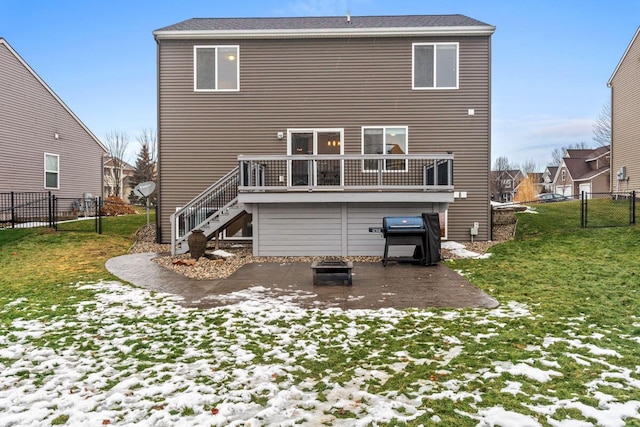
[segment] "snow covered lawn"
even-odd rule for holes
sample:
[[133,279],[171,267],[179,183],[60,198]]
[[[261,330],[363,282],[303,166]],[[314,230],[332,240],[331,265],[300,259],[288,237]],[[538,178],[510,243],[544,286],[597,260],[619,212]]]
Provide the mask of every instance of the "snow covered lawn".
[[588,318],[547,319],[533,307],[511,301],[494,310],[382,310],[376,311],[306,310],[268,296],[261,286],[244,291],[251,299],[240,304],[208,310],[186,309],[173,298],[114,282],[76,285],[96,291],[96,299],[58,307],[38,308],[23,298],[2,306],[0,312],[24,313],[8,324],[0,324],[0,426],[101,425],[152,426],[216,426],[319,425],[352,426],[389,425],[496,426],[515,427],[544,426],[563,427],[640,425],[640,367],[626,358],[640,343],[640,337],[621,335],[619,331],[601,327]]

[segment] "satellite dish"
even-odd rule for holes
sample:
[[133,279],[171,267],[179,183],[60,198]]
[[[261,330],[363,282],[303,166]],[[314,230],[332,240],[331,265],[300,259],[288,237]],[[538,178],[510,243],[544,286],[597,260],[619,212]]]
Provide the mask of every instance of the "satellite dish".
[[146,197],[153,193],[155,189],[155,183],[151,181],[147,181],[139,184],[134,188],[133,192],[137,195],[141,197]]

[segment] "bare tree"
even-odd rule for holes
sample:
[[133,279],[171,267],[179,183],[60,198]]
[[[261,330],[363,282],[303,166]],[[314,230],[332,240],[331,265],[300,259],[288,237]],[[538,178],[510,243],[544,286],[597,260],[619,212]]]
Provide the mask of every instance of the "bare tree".
[[552,159],[551,166],[559,166],[562,164],[563,158],[567,156],[567,150],[572,149],[587,149],[592,148],[586,142],[582,141],[581,142],[561,147],[557,147],[552,150]]
[[507,181],[505,176],[508,171],[512,169],[512,166],[509,160],[506,156],[501,156],[495,159],[491,173],[492,185],[491,183],[492,191],[492,199],[496,199],[498,201],[503,201],[503,194],[507,188]]
[[495,171],[504,171],[512,169],[511,164],[509,160],[506,156],[501,156],[495,159],[493,169]]
[[128,136],[125,132],[113,130],[106,134],[105,139],[105,144],[107,148],[111,164],[111,175],[109,178],[111,185],[111,194],[122,198],[122,176],[125,163],[124,159],[129,143]]
[[593,127],[593,141],[599,146],[606,146],[611,144],[611,138],[612,134],[611,125],[611,103],[609,102],[604,104],[598,117]]
[[536,162],[532,159],[528,159],[521,164],[520,167],[521,172],[525,175],[539,171],[538,170],[538,166]]
[[566,155],[566,149],[563,147],[557,147],[552,150],[551,156],[552,154],[552,160],[551,165],[554,166],[560,166],[562,163],[563,159]]

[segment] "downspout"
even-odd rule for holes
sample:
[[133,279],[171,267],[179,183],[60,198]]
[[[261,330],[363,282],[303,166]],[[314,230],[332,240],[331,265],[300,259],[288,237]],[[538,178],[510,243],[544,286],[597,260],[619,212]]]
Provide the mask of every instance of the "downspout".
[[161,206],[161,187],[160,179],[161,175],[160,170],[160,143],[161,139],[160,114],[160,45],[156,35],[153,36],[156,43],[156,48],[157,52],[156,59],[156,72],[157,76],[156,103],[157,114],[156,135],[157,140],[155,145],[156,179],[156,243],[162,243],[162,230],[160,218]]

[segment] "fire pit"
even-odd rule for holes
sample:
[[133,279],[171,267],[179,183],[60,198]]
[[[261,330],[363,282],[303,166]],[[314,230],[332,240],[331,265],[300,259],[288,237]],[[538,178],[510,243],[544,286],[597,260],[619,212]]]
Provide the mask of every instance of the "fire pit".
[[311,268],[313,273],[313,285],[330,284],[352,285],[352,275],[353,263],[350,261],[345,261],[334,259],[329,259],[327,260],[312,262]]

